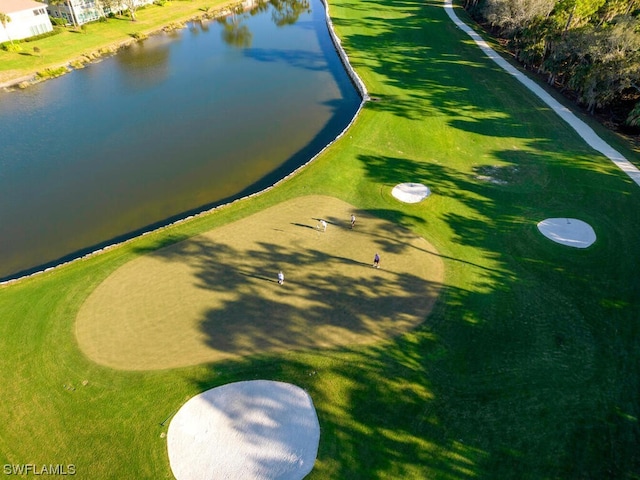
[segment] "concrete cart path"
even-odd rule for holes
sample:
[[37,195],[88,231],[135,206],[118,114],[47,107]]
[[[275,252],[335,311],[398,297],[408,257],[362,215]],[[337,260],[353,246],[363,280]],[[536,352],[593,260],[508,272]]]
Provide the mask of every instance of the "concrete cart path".
[[486,43],[481,36],[459,19],[455,13],[452,4],[452,0],[444,0],[444,9],[453,22],[462,30],[469,35],[488,57],[513,76],[551,108],[581,136],[587,144],[607,157],[633,180],[640,187],[640,171],[620,153],[599,137],[588,125],[578,118],[566,107],[561,104],[538,85],[511,65]]

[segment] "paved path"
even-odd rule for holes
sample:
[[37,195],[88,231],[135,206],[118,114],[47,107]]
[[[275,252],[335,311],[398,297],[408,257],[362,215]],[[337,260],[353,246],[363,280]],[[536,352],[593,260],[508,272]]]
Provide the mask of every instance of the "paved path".
[[640,171],[620,153],[613,148],[603,140],[584,122],[578,118],[566,107],[561,104],[533,81],[511,65],[486,43],[481,36],[459,19],[455,13],[452,4],[452,0],[444,0],[444,7],[447,14],[458,27],[470,36],[486,55],[530,90],[559,115],[565,121],[585,140],[587,144],[607,157],[633,180],[640,187]]

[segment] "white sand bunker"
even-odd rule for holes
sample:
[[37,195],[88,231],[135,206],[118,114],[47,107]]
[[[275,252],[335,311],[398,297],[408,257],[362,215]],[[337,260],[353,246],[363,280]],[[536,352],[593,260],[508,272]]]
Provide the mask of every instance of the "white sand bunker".
[[583,221],[572,218],[549,218],[538,223],[538,228],[543,235],[555,242],[565,245],[577,248],[586,248],[593,244],[596,239],[596,235],[592,227]]
[[187,401],[173,418],[169,426],[167,437],[169,459],[173,473],[177,480],[254,479],[279,479],[300,480],[312,470],[316,458],[320,433],[319,422],[310,396],[299,387],[286,383],[262,380],[228,384],[202,393]]
[[392,195],[399,200],[406,203],[417,203],[423,200],[431,194],[430,189],[425,185],[418,183],[403,183],[395,186],[392,190]]

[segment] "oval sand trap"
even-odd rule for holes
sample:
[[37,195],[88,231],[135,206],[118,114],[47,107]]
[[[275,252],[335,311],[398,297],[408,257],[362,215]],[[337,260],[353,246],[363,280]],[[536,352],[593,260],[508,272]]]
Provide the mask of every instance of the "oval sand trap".
[[[134,259],[115,271],[91,293],[79,311],[76,324],[76,337],[83,352],[95,362],[118,369],[135,370],[165,369],[211,362],[259,353],[322,348],[377,342],[407,331],[423,322],[435,302],[443,277],[443,264],[435,249],[422,238],[395,224],[371,216],[338,199],[322,196],[309,196],[290,200],[238,221]],[[381,255],[380,269],[371,268],[376,251]],[[277,274],[281,269],[286,277],[283,285],[277,284]],[[355,213],[357,220],[354,230],[350,228],[350,215]],[[326,220],[327,228],[323,231],[321,220]]]
[[555,242],[565,245],[577,248],[586,248],[593,244],[596,239],[596,235],[592,227],[584,221],[572,218],[549,218],[538,223],[538,229],[544,236]]
[[262,380],[255,380],[229,384],[206,391],[192,398],[184,404],[170,422],[167,437],[167,448],[172,471],[177,480],[214,480],[221,479],[268,480],[272,479],[299,480],[305,477],[312,469],[316,459],[320,433],[318,418],[310,396],[299,387],[286,383]]
[[419,203],[430,195],[430,189],[425,185],[418,183],[402,183],[395,186],[392,190],[392,195],[397,199],[405,203]]

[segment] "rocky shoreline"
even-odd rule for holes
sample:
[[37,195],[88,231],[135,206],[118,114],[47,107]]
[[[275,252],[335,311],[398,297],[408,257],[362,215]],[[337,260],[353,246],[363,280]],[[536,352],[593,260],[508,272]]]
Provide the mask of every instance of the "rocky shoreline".
[[[68,260],[63,260],[51,265],[14,278],[9,278],[0,282],[0,286],[17,282],[58,268],[81,260],[90,258],[113,248],[130,242],[142,236],[162,231],[191,219],[208,214],[232,204],[257,196],[274,188],[282,182],[299,172],[312,162],[346,133],[358,117],[366,102],[370,100],[366,87],[351,65],[348,57],[341,45],[340,40],[335,32],[329,13],[329,5],[327,0],[320,0],[325,8],[325,19],[332,41],[345,69],[362,99],[360,105],[351,120],[338,135],[315,155],[302,165],[273,184],[260,191],[235,200],[231,202],[206,209],[201,212],[189,215],[170,223],[144,232],[131,238],[99,248],[88,253],[79,255]],[[207,18],[209,19],[221,18],[232,13],[231,6],[217,11],[218,15]],[[189,21],[195,21],[204,19],[203,15],[184,22],[183,26]],[[155,32],[159,33],[170,31],[165,27]],[[262,0],[250,0],[254,5]],[[138,40],[128,40],[127,45]],[[114,53],[125,46],[121,46],[112,53]],[[249,2],[243,2],[239,5],[244,5]]]

